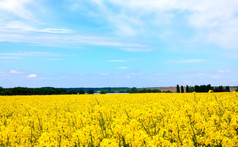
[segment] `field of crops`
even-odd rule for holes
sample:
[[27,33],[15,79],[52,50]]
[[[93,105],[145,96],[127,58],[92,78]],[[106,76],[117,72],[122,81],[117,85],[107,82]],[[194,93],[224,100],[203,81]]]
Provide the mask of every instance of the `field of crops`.
[[97,146],[199,146],[203,145],[208,146],[238,146],[238,94],[234,92],[229,93],[207,93],[169,94],[127,94],[85,95],[25,96],[0,96],[0,146]]

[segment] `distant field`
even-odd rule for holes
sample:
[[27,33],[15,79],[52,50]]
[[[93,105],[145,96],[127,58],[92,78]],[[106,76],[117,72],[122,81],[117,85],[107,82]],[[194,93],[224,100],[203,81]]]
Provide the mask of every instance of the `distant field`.
[[146,94],[117,94],[95,95],[63,95],[41,96],[0,96],[0,146],[106,146],[196,146],[238,146],[238,96],[237,92],[232,92],[228,93],[168,93]]

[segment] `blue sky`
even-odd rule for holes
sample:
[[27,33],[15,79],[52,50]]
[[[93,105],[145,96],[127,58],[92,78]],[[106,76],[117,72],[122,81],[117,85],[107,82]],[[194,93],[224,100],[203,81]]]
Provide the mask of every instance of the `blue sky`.
[[208,84],[217,85],[238,85],[238,0],[232,0],[170,0],[54,0],[0,0],[0,86],[7,87],[14,87],[18,86],[35,87],[51,86],[58,87],[157,87],[183,85]]

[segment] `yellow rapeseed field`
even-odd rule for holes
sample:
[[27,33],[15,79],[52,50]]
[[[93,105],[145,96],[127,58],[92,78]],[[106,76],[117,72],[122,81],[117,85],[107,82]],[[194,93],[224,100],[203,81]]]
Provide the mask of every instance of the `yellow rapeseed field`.
[[154,94],[117,94],[95,95],[65,95],[43,96],[0,96],[0,146],[97,146],[177,146],[238,146],[238,95],[235,91],[230,93],[194,93],[178,94],[174,93],[168,94],[164,93]]

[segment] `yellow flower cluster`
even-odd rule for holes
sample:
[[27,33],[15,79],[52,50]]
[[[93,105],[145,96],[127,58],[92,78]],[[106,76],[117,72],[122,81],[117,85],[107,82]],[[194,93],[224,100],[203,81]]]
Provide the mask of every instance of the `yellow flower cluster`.
[[188,93],[182,94],[170,93],[160,93],[158,94],[117,94],[95,95],[66,95],[44,96],[0,96],[0,146],[100,146],[104,147],[115,146],[238,146],[238,93]]

